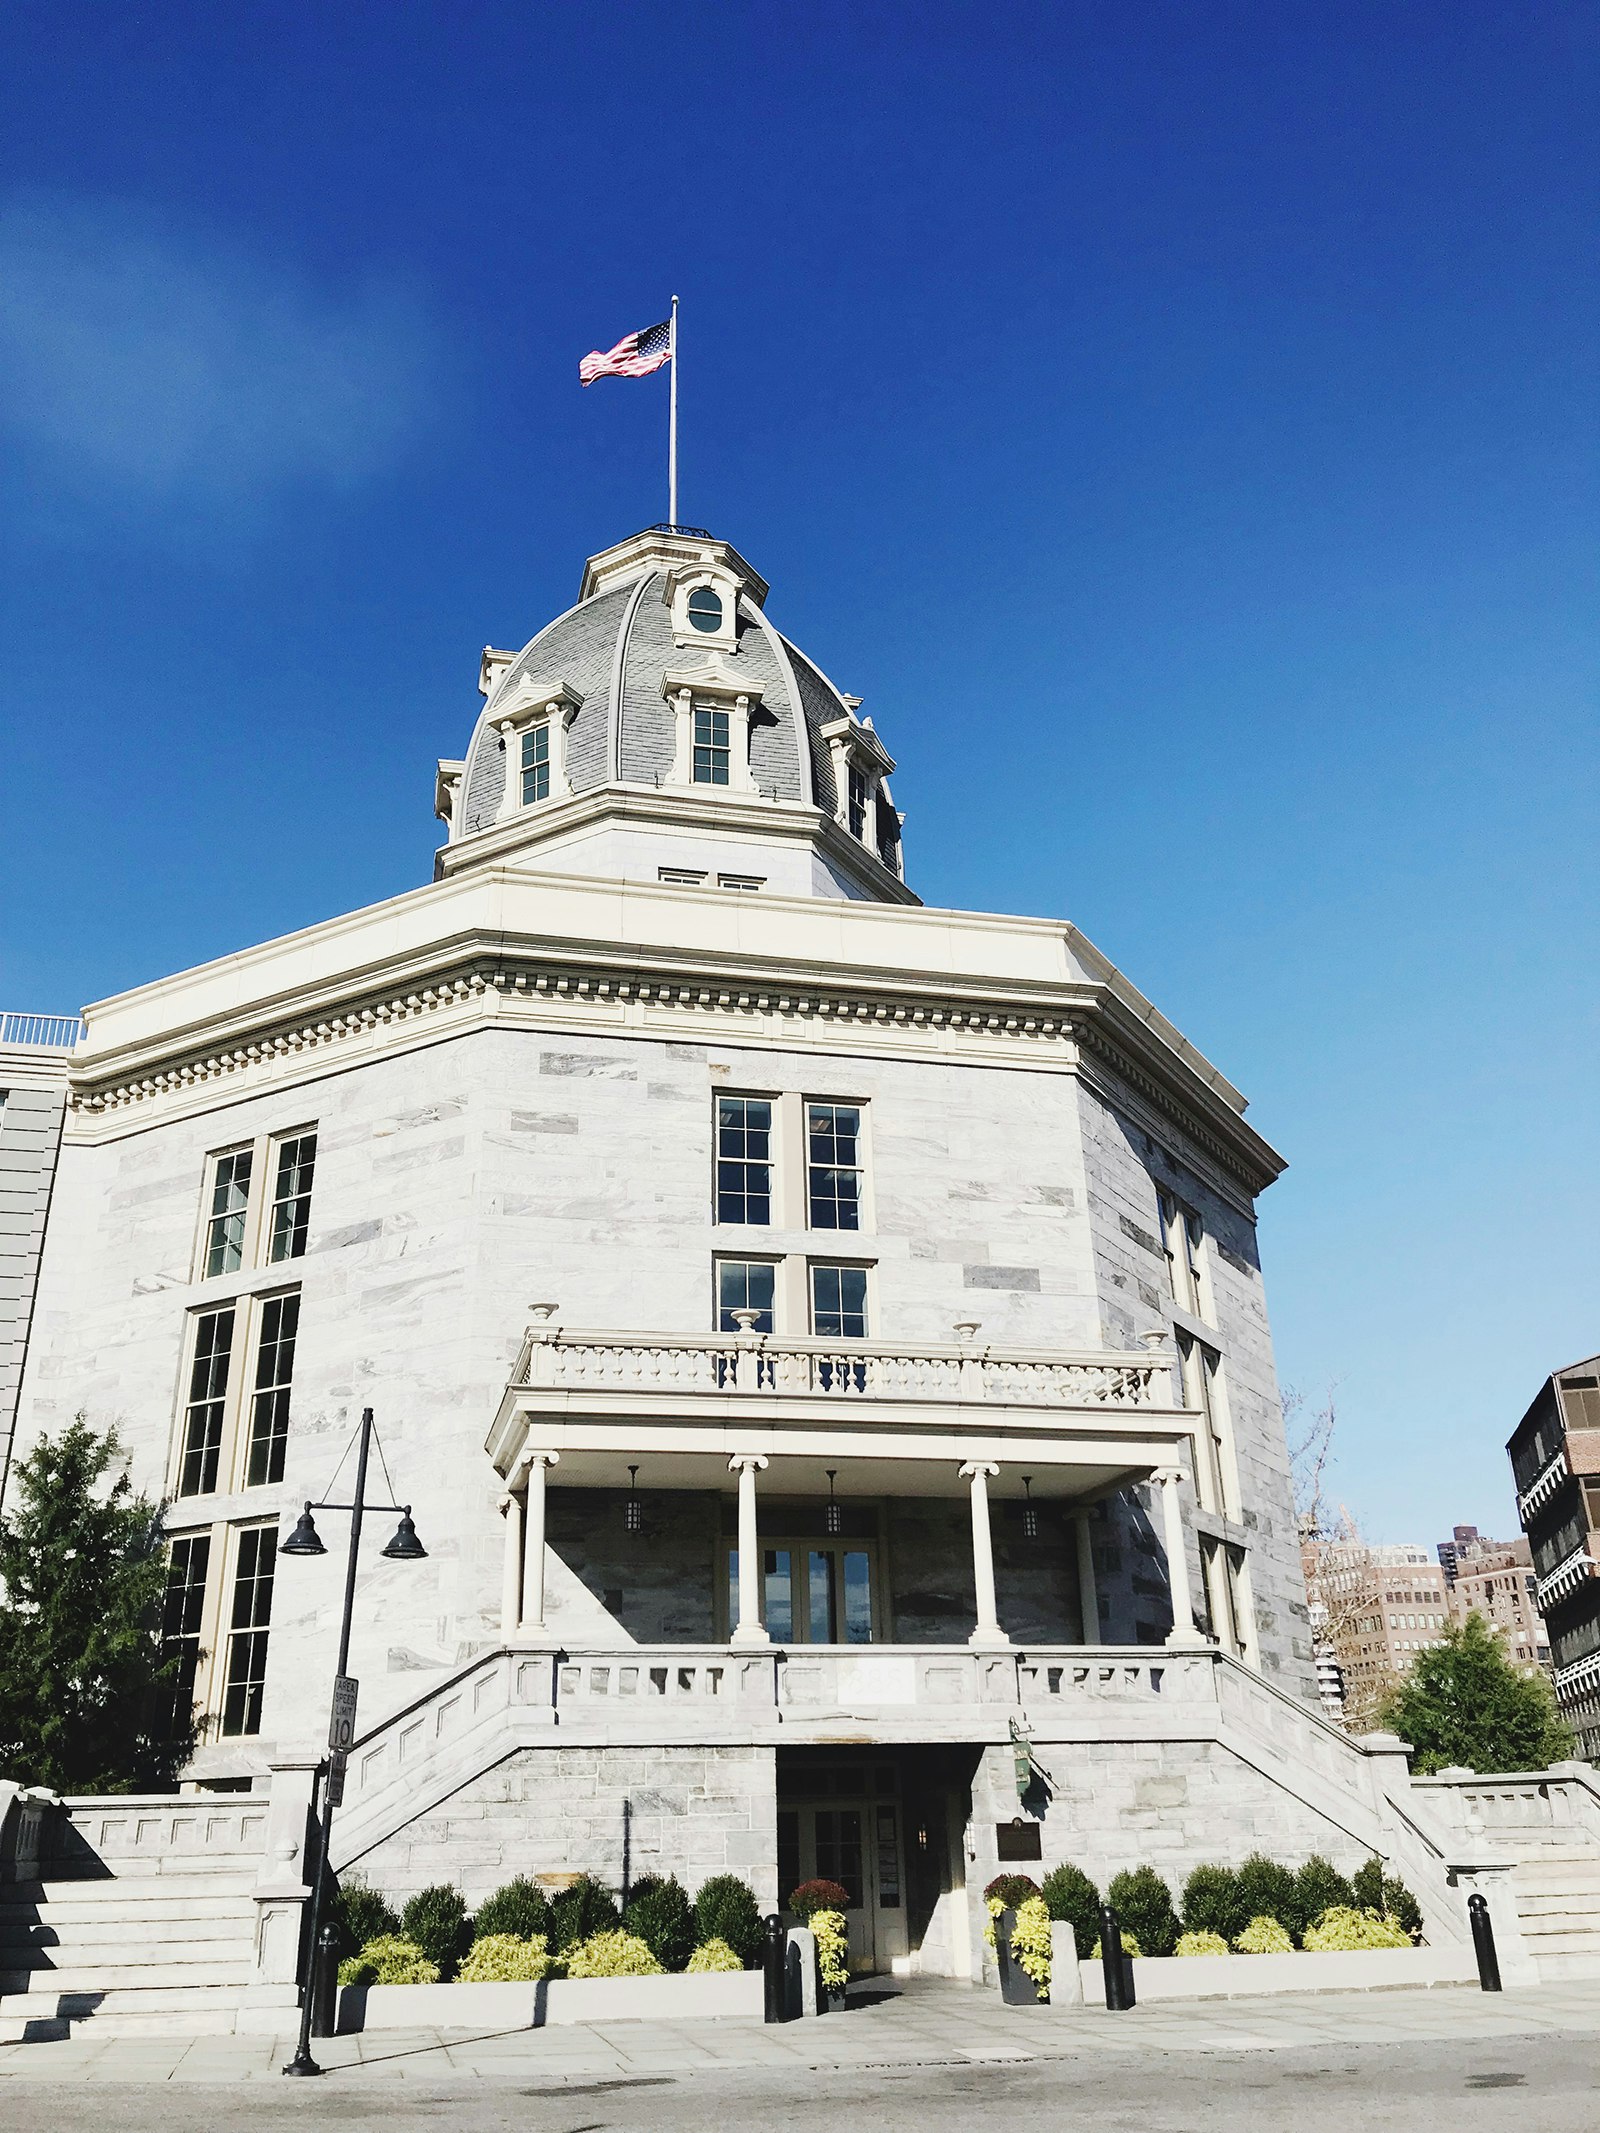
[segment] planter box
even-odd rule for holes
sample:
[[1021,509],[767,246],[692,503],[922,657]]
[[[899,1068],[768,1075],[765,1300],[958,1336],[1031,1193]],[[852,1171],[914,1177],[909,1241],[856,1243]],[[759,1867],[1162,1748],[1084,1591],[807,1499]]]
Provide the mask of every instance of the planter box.
[[763,1974],[757,1971],[610,1979],[555,1980],[538,1983],[465,1983],[341,1988],[337,2026],[340,2034],[366,2030],[414,2029],[504,2031],[598,2021],[699,2019],[762,2022],[764,2013]]
[[[1133,1959],[1137,2002],[1309,1992],[1335,1992],[1453,1985],[1477,1981],[1476,1965],[1470,1946],[1252,1956],[1238,1955]],[[1105,2007],[1103,1970],[1098,1959],[1079,1963],[1085,2003]]]

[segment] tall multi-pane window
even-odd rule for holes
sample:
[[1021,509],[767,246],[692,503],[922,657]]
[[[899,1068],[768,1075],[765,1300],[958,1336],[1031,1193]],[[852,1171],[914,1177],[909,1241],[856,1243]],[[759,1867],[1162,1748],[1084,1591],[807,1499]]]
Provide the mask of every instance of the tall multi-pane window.
[[206,1278],[237,1271],[242,1264],[253,1161],[253,1149],[245,1148],[224,1153],[214,1158],[210,1207],[207,1222],[202,1270]]
[[165,1730],[176,1735],[186,1731],[195,1701],[197,1675],[202,1653],[200,1641],[211,1549],[210,1536],[202,1534],[177,1537],[171,1544],[162,1614],[162,1642],[164,1654],[176,1654],[178,1665],[172,1685],[169,1722]]
[[543,721],[523,731],[521,738],[520,760],[521,780],[521,801],[524,806],[548,799],[550,791],[550,730],[548,721]]
[[726,710],[709,707],[696,707],[694,713],[693,782],[726,785],[730,782],[730,714]]
[[718,1223],[766,1225],[771,1223],[772,1100],[726,1096],[717,1098],[716,1206]]
[[1232,1508],[1220,1383],[1221,1358],[1215,1351],[1181,1331],[1177,1336],[1186,1405],[1202,1414],[1202,1427],[1196,1449],[1198,1487],[1202,1508],[1226,1513]]
[[864,1267],[813,1265],[811,1269],[812,1331],[820,1338],[866,1339],[868,1335],[867,1272]]
[[274,1263],[303,1256],[306,1248],[317,1148],[317,1133],[312,1130],[277,1143],[273,1201],[270,1214],[268,1260]]
[[860,1142],[861,1113],[858,1106],[813,1101],[807,1105],[808,1129],[808,1202],[811,1227],[852,1231],[859,1228],[861,1191]]
[[251,1402],[247,1460],[246,1487],[276,1484],[283,1478],[289,1419],[289,1406],[300,1305],[299,1293],[268,1298],[262,1307],[254,1387]]
[[181,1496],[211,1493],[217,1485],[235,1321],[232,1305],[196,1315],[177,1492]]
[[773,1262],[720,1260],[717,1264],[717,1326],[719,1331],[735,1332],[741,1329],[733,1314],[737,1310],[752,1310],[757,1314],[749,1330],[771,1334],[774,1330],[774,1301],[776,1268]]
[[264,1526],[244,1528],[239,1535],[228,1639],[221,1730],[225,1736],[252,1735],[260,1731],[276,1553],[276,1528]]
[[869,789],[867,779],[860,770],[851,765],[848,774],[848,816],[851,833],[859,839],[865,838]]
[[1167,1264],[1169,1292],[1180,1306],[1202,1316],[1207,1316],[1203,1253],[1203,1226],[1199,1215],[1165,1191],[1158,1193],[1163,1245]]

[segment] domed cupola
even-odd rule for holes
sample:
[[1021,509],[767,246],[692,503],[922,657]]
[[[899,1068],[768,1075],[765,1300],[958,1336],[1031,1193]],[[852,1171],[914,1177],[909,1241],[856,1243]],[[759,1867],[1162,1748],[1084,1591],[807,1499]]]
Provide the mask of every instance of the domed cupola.
[[903,881],[900,824],[887,784],[895,766],[855,699],[843,695],[766,618],[767,585],[731,546],[695,529],[656,527],[589,559],[576,604],[515,653],[485,649],[478,683],[486,700],[464,761],[439,764],[435,808],[450,832],[435,865],[440,877],[487,861],[675,886],[916,903]]

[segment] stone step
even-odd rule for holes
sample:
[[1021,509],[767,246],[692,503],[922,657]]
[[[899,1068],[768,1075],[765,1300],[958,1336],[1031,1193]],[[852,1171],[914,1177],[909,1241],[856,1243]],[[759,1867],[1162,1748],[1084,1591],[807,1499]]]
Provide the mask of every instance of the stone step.
[[65,1950],[71,1959],[98,1959],[87,1951],[156,1950],[149,1958],[135,1951],[132,1960],[159,1959],[160,1952],[175,1947],[209,1948],[234,1943],[250,1944],[254,1937],[254,1919],[235,1913],[227,1916],[195,1919],[184,1913],[155,1920],[104,1918],[59,1924],[49,1912],[29,1929],[0,1933],[0,1967],[27,1961],[32,1953]]
[[249,1897],[237,1891],[206,1891],[175,1895],[164,1889],[156,1893],[131,1892],[111,1883],[104,1894],[96,1897],[54,1896],[40,1904],[0,1902],[0,1942],[25,1935],[28,1925],[46,1920],[58,1927],[88,1925],[103,1919],[135,1923],[141,1920],[242,1918],[253,1914],[254,1907]]
[[42,1959],[36,1964],[20,1963],[0,1970],[0,2002],[13,1996],[39,1997],[53,1994],[98,1993],[151,1984],[184,1984],[191,1979],[196,1987],[222,1986],[235,1987],[249,1983],[253,1968],[249,1945],[234,1946],[195,1958],[186,1953],[162,1952],[156,1960],[145,1963],[122,1961],[50,1964]]
[[1600,1953],[1600,1929],[1573,1925],[1565,1921],[1553,1921],[1545,1923],[1537,1922],[1523,1927],[1523,1938],[1531,1953],[1541,1958],[1546,1955],[1593,1952]]
[[[247,1996],[236,1987],[187,1985],[179,1987],[136,1987],[35,1997],[0,1996],[0,2041],[46,2041],[65,2036],[148,2035],[152,2036],[232,2034]],[[299,2019],[295,2008],[278,2011],[267,2026],[292,2034]]]
[[1541,1983],[1551,1983],[1600,1978],[1600,1949],[1592,1953],[1550,1954],[1540,1951],[1535,1958]]
[[1514,1892],[1517,1910],[1523,1918],[1566,1914],[1594,1918],[1600,1923],[1600,1892],[1544,1891],[1531,1892],[1520,1889]]
[[0,2015],[0,2044],[66,2041],[73,2033],[70,2019],[57,2015],[41,2013],[37,2015]]

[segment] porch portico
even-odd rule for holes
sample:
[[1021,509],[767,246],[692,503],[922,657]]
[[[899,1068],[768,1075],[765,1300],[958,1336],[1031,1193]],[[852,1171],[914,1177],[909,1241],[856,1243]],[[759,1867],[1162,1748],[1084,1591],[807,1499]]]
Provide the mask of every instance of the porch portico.
[[[627,1493],[631,1532],[643,1521],[639,1505],[676,1497],[720,1500],[712,1614],[703,1633],[752,1656],[776,1643],[855,1646],[900,1641],[872,1539],[874,1507],[963,1505],[970,1553],[971,1621],[964,1641],[979,1653],[1012,1647],[997,1590],[993,1533],[997,1509],[1071,1539],[1080,1638],[1056,1627],[1051,1641],[1099,1642],[1099,1611],[1089,1527],[1094,1505],[1127,1485],[1155,1479],[1161,1490],[1161,1533],[1170,1566],[1184,1564],[1181,1488],[1199,1414],[1173,1402],[1173,1360],[1167,1352],[1066,1354],[997,1349],[971,1341],[915,1348],[788,1339],[750,1333],[705,1337],[567,1332],[540,1306],[485,1444],[500,1479],[505,1519],[502,1632],[523,1646],[562,1642],[547,1618],[550,1489]],[[1171,1576],[1172,1645],[1200,1643],[1185,1568]],[[619,1626],[618,1647],[636,1641]]]

